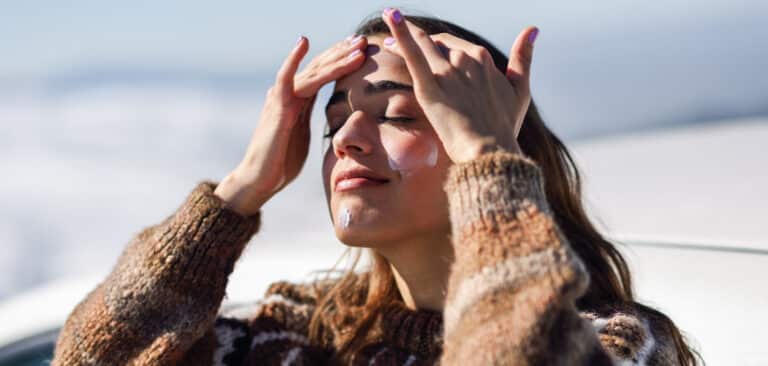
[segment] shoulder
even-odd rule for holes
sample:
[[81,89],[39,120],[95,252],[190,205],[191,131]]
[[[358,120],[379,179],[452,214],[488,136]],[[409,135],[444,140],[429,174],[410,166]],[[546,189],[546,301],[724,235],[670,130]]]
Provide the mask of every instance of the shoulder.
[[674,335],[674,326],[672,322],[666,315],[652,308],[636,303],[613,304],[586,310],[581,312],[582,318],[590,321],[604,350],[611,356],[617,365],[673,365],[678,364],[678,358]]

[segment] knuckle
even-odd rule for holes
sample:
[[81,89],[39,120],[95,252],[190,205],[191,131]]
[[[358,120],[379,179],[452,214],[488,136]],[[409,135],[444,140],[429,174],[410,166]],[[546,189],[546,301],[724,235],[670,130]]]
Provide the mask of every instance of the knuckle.
[[487,54],[487,51],[484,47],[480,46],[472,46],[470,50],[472,56],[478,60],[482,60],[483,58],[483,53]]
[[349,61],[345,62],[341,62],[331,65],[326,73],[326,78],[330,77],[334,77],[339,74],[343,72],[351,67],[351,65]]
[[433,71],[434,74],[439,78],[448,78],[456,76],[457,72],[457,71],[454,67],[448,66],[444,66],[446,67],[440,67]]
[[424,39],[429,37],[427,33],[423,30],[419,28],[417,28],[412,30],[412,35],[413,33],[414,38]]
[[311,68],[313,69],[308,70],[304,76],[304,79],[307,80],[315,80],[318,76],[318,70],[315,68]]
[[458,52],[455,57],[456,57],[456,60],[457,64],[461,65],[465,65],[469,62],[471,58],[467,53],[463,52]]
[[492,64],[493,59],[490,53],[484,46],[480,52],[480,58],[484,63],[488,63],[491,62]]
[[449,36],[449,34],[444,32],[440,33],[439,33],[431,35],[430,37],[435,40],[442,41],[446,40]]

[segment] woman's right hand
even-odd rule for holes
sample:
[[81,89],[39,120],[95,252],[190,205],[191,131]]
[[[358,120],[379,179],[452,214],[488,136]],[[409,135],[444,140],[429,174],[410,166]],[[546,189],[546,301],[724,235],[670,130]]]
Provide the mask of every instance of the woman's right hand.
[[226,206],[243,215],[248,216],[257,213],[264,203],[293,180],[297,176],[306,160],[310,138],[310,114],[318,90],[327,83],[337,79],[359,68],[364,62],[367,43],[366,37],[358,36],[338,43],[313,59],[302,72],[296,74],[301,61],[308,51],[309,43],[305,37],[301,37],[295,47],[287,57],[277,75],[275,84],[268,90],[259,122],[254,131],[245,155],[237,167],[220,182],[214,193],[225,202]]

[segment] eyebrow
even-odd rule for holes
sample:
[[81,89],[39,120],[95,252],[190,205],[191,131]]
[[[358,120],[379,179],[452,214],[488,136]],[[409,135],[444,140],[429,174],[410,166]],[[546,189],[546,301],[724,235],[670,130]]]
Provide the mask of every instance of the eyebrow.
[[[390,91],[402,91],[413,92],[413,86],[406,84],[388,80],[383,80],[367,84],[364,89],[364,94],[369,95],[387,92]],[[325,108],[326,111],[334,104],[342,102],[346,99],[348,92],[347,90],[340,90],[332,94]]]

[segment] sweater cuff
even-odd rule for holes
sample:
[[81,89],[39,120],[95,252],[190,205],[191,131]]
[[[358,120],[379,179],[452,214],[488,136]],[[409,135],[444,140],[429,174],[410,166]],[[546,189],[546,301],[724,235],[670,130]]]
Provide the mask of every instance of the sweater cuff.
[[535,162],[524,156],[503,151],[497,151],[484,154],[473,160],[455,165],[450,168],[444,187],[449,201],[451,220],[454,226],[454,231],[471,227],[498,227],[499,223],[514,219],[518,213],[532,206],[540,211],[549,213],[541,170]]
[[218,183],[202,180],[188,196],[185,201],[161,230],[155,232],[155,250],[150,252],[148,260],[150,267],[167,276],[170,281],[199,285],[206,281],[219,282],[231,273],[238,258],[247,243],[260,227],[261,212],[247,217],[225,207],[225,203],[213,193]]

